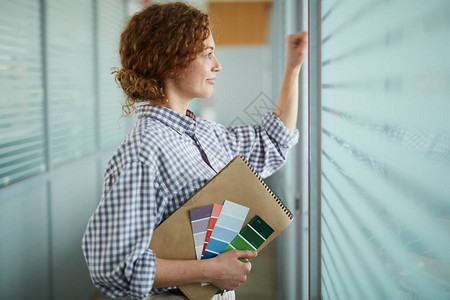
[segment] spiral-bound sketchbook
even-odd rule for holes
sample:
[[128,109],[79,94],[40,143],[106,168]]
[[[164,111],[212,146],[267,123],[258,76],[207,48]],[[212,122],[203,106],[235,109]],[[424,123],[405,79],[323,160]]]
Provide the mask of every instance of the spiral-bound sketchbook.
[[[212,204],[223,204],[226,199],[250,208],[244,224],[248,223],[257,215],[263,219],[274,231],[258,249],[260,251],[286,228],[291,223],[293,216],[278,196],[274,194],[243,156],[237,156],[203,187],[162,223],[154,231],[149,248],[153,250],[157,257],[165,259],[188,260],[196,260],[196,255],[190,223],[190,209]],[[190,300],[209,300],[219,289],[213,285],[202,286],[200,282],[178,287]]]

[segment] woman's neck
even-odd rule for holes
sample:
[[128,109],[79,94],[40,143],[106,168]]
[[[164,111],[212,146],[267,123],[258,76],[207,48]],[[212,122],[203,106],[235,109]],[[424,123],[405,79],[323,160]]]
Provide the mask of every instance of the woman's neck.
[[182,114],[185,115],[189,105],[192,100],[192,98],[186,96],[177,86],[174,81],[175,80],[170,80],[170,79],[166,81],[166,93],[167,101],[159,105],[166,107]]
[[168,102],[160,103],[158,103],[158,105],[171,109],[181,114],[185,115],[187,110],[190,103],[190,101],[188,102],[182,102],[170,101],[170,98]]

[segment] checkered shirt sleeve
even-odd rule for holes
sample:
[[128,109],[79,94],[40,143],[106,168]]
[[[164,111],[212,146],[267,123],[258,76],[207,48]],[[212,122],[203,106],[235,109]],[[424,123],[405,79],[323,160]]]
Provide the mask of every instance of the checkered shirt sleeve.
[[298,128],[293,132],[287,128],[275,113],[271,112],[266,114],[262,119],[261,125],[225,127],[219,124],[217,127],[219,131],[218,135],[232,157],[241,154],[246,158],[263,179],[268,177],[280,168],[286,161],[289,148],[293,147],[298,142],[299,136]]
[[82,242],[82,246],[88,266],[91,272],[91,277],[96,286],[105,294],[112,297],[127,297],[133,299],[143,299],[152,288],[156,266],[155,256],[148,247],[155,225],[156,220],[155,216],[160,214],[159,210],[165,206],[166,196],[158,181],[155,177],[154,169],[137,161],[125,162],[118,178],[115,171],[106,176],[102,201],[91,219]]

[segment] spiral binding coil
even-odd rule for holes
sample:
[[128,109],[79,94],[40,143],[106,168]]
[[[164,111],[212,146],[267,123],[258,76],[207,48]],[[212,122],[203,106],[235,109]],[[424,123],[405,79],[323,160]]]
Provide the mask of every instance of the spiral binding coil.
[[291,220],[293,219],[293,215],[292,213],[286,206],[283,202],[271,189],[264,181],[253,167],[245,158],[241,153],[239,156],[255,175],[265,188],[271,195],[278,204]]

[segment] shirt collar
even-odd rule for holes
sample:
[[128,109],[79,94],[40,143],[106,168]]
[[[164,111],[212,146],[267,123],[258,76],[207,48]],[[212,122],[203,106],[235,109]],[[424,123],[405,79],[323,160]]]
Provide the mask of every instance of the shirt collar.
[[136,108],[135,112],[138,118],[150,117],[159,121],[170,127],[176,131],[180,134],[184,133],[190,136],[194,135],[196,129],[197,123],[197,119],[195,115],[191,110],[187,110],[186,115],[181,114],[171,109],[162,106],[156,105],[141,105]]

